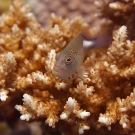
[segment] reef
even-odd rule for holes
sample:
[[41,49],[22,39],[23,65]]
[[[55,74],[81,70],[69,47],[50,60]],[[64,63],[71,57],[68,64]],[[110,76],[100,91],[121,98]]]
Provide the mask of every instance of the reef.
[[[98,26],[100,19],[96,18],[95,20],[95,14],[97,10],[97,6],[95,5],[93,0],[73,0],[66,0],[52,1],[54,2],[47,0],[28,0],[28,2],[32,10],[38,21],[39,22],[43,25],[41,26],[47,27],[49,26],[51,21],[50,17],[50,13],[55,13],[55,15],[60,16],[63,18],[67,18],[72,19],[78,16],[82,16],[85,21],[85,22],[89,23],[90,26]],[[41,14],[42,13],[44,14]],[[45,20],[47,21],[44,21]]]
[[[28,5],[23,5],[19,0],[13,0],[9,10],[7,13],[3,13],[0,17],[0,101],[0,107],[2,108],[0,111],[0,116],[7,118],[10,114],[14,114],[15,109],[20,112],[20,119],[30,122],[37,121],[43,123],[44,127],[51,127],[51,130],[56,129],[61,133],[67,135],[75,135],[82,134],[87,135],[92,134],[103,135],[107,134],[116,135],[134,134],[135,118],[135,82],[135,50],[134,19],[134,12],[135,8],[134,1],[120,0],[122,1],[96,1],[95,4],[99,7],[98,16],[104,18],[100,27],[104,27],[108,24],[113,26],[113,40],[109,47],[92,50],[86,56],[83,64],[86,69],[87,75],[83,78],[78,78],[72,81],[66,81],[56,78],[52,75],[52,71],[57,53],[61,51],[77,34],[86,27],[88,27],[88,23],[80,17],[77,17],[71,20],[56,16],[55,14],[51,14],[51,23],[46,29],[38,22]],[[100,30],[93,27],[89,27],[89,30],[93,35]]]

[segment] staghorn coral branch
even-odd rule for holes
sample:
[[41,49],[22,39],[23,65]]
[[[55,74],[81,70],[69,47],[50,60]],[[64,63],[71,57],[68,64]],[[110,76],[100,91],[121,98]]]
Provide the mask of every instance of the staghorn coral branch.
[[126,69],[121,70],[120,75],[122,77],[127,77],[125,78],[134,77],[135,73],[135,65],[134,64],[129,67],[124,68]]
[[100,113],[98,121],[99,122],[107,126],[109,131],[111,129],[111,125],[112,123],[116,123],[117,120],[119,116],[118,117],[117,108],[117,103],[115,103],[117,102],[113,103],[113,107],[112,108],[112,103],[109,104],[107,110],[105,114]]
[[121,26],[123,27],[120,27],[118,31],[116,33],[113,39],[115,40],[111,43],[114,44],[109,48],[107,53],[110,58],[114,60],[114,59],[118,58],[116,59],[121,59],[119,58],[123,55],[124,51],[124,48],[123,48],[125,44],[125,42],[127,38],[127,30],[126,26]]
[[10,93],[7,91],[11,91],[14,92],[15,90],[15,88],[14,88],[16,84],[15,82],[16,76],[15,72],[16,68],[16,61],[13,54],[11,53],[13,52],[9,52],[5,54],[1,54],[0,57],[0,97],[1,101],[6,101],[7,97],[8,98],[7,94]]
[[51,85],[52,81],[51,83],[50,79],[51,81],[50,77],[45,74],[41,73],[43,72],[37,71],[35,72],[34,72],[30,74],[27,75],[27,77],[18,77],[17,80],[17,88],[20,89],[26,88],[31,86],[32,87],[34,88],[36,86],[40,86],[38,87],[44,88],[48,86],[46,85]]
[[125,112],[131,110],[135,111],[134,110],[135,102],[135,88],[132,93],[131,91],[131,93],[129,97],[128,95],[126,99],[123,99],[117,98],[117,100],[119,107],[119,111],[121,112]]
[[[80,119],[88,119],[86,118],[90,116],[90,112],[86,112],[85,110],[80,109],[80,107],[76,100],[70,97],[69,97],[67,101],[66,102],[65,107],[64,105],[64,110],[60,116],[61,121],[62,120],[66,120],[70,122],[70,121],[69,117],[73,115],[75,115],[75,117],[78,117]],[[83,134],[84,132],[84,130],[88,130],[90,127],[84,124],[80,124],[78,131],[79,134]]]
[[108,106],[107,110],[105,114],[100,114],[98,122],[99,121],[101,123],[106,125],[106,127],[107,125],[109,130],[112,128],[110,127],[111,125],[112,124],[119,120],[119,122],[125,130],[126,129],[130,129],[132,124],[132,121],[131,123],[129,119],[128,112],[126,115],[126,112],[133,111],[135,110],[135,88],[132,93],[131,93],[129,97],[128,95],[126,99],[122,99],[118,98],[117,99],[116,98],[117,102],[115,102],[115,106],[111,107],[112,106]]
[[45,59],[46,66],[47,67],[45,67],[48,72],[50,69],[50,73],[52,71],[55,61],[56,54],[55,50],[51,50],[48,54],[48,56],[46,60]]
[[85,85],[84,86],[83,81],[80,81],[78,85],[77,84],[77,88],[71,89],[70,87],[70,92],[75,94],[75,93],[81,96],[83,96],[87,98],[91,95],[92,95],[94,91],[95,91],[93,86],[87,87],[87,85]]
[[63,112],[62,113],[60,116],[61,119],[68,119],[69,115],[73,113],[74,115],[75,113],[76,117],[83,119],[88,118],[86,117],[90,116],[90,112],[85,112],[87,111],[80,110],[80,108],[76,100],[75,102],[75,99],[72,99],[71,97],[69,97],[67,102],[66,103],[65,107],[64,105],[65,111]]
[[[14,107],[22,113],[22,114],[20,118],[23,120],[25,120],[30,121],[28,120],[33,119],[37,117],[41,118],[43,117],[47,117],[46,123],[48,123],[48,125],[54,128],[55,127],[55,123],[58,122],[59,119],[57,115],[59,111],[59,105],[60,105],[58,101],[51,99],[49,101],[43,102],[40,100],[40,98],[33,97],[27,94],[24,94],[23,96],[24,106],[17,105]],[[56,110],[57,107],[57,112]]]

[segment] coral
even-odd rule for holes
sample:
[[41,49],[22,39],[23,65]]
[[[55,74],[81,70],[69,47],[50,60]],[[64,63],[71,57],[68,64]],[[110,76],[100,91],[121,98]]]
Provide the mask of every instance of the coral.
[[[54,14],[51,14],[51,23],[46,29],[40,25],[31,11],[28,5],[23,5],[19,0],[13,0],[8,12],[1,15],[0,18],[0,93],[0,107],[2,108],[0,111],[0,116],[9,120],[9,116],[14,117],[15,110],[20,111],[20,119],[28,122],[35,121],[40,121],[44,126],[44,130],[49,130],[48,127],[54,128],[63,134],[67,135],[72,134],[76,135],[81,134],[85,135],[90,134],[100,135],[101,134],[122,134],[120,135],[129,134],[134,134],[135,116],[134,112],[135,110],[135,63],[135,35],[130,33],[134,30],[129,28],[129,23],[134,29],[134,22],[132,18],[129,22],[129,19],[128,13],[134,10],[134,5],[132,1],[127,1],[95,2],[100,8],[100,15],[103,17],[107,17],[107,19],[111,19],[113,27],[113,40],[109,47],[92,50],[85,57],[83,65],[87,73],[84,78],[78,78],[72,81],[66,81],[56,78],[52,74],[52,69],[54,65],[57,54],[59,52],[70,42],[73,37],[88,25],[82,18],[78,17],[71,20],[58,17]],[[90,27],[89,30],[93,35],[98,32],[98,28],[94,28]],[[109,12],[102,10],[101,6],[106,7]],[[124,22],[119,22],[119,17],[126,21]],[[32,124],[28,126],[32,131],[33,127]],[[107,25],[108,21],[105,19],[104,23]]]
[[43,101],[42,103],[42,99],[39,98],[39,99],[35,97],[35,98],[27,94],[24,94],[23,97],[24,97],[23,102],[24,100],[24,105],[23,107],[19,105],[17,105],[14,107],[22,113],[20,114],[24,114],[19,118],[22,120],[30,121],[28,120],[33,119],[35,118],[38,117],[44,118],[45,116],[47,119],[46,118],[46,123],[48,123],[48,125],[53,127],[53,128],[55,127],[55,123],[58,122],[59,119],[57,115],[60,109],[60,104],[57,100],[51,99],[51,97],[52,99],[51,95],[50,97],[47,98],[50,98],[50,99],[47,100],[46,98],[47,94],[49,96],[49,93],[45,93],[45,90],[43,94],[43,92],[40,94],[44,95],[43,97]]
[[[54,13],[58,16],[60,16],[64,18],[68,18],[72,19],[76,17],[77,16],[83,17],[87,23],[88,23],[92,26],[98,24],[100,20],[95,17],[96,16],[95,12],[96,13],[97,8],[93,3],[95,2],[92,0],[79,0],[81,1],[76,0],[72,1],[73,0],[61,0],[57,1],[41,0],[35,1],[37,0],[28,0],[30,7],[31,5],[32,10],[36,16],[37,20],[44,26],[47,27],[50,23],[50,13]],[[40,14],[43,12],[44,12],[44,14]],[[44,21],[45,20],[47,21]]]
[[116,27],[123,25],[127,26],[129,39],[133,40],[135,36],[134,32],[135,26],[134,27],[135,19],[135,13],[134,15],[135,7],[134,0],[102,0],[104,1],[97,0],[95,3],[97,6],[99,10],[99,13],[98,11],[97,16],[104,17],[109,19],[112,20]]

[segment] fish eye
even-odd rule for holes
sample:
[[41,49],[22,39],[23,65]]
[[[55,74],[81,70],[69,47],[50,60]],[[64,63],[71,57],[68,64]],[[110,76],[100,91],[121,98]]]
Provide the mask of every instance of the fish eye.
[[72,63],[71,57],[69,55],[66,59],[66,64],[68,64]]
[[71,50],[70,54],[65,57],[65,63],[68,65],[72,63],[76,58],[77,54],[75,50]]
[[71,58],[69,57],[65,60],[69,62],[71,61]]

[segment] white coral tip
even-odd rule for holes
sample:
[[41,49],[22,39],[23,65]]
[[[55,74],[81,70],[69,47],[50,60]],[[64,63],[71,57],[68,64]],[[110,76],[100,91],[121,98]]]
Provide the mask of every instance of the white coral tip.
[[126,112],[128,109],[125,107],[119,109],[121,113],[122,112]]
[[79,134],[83,134],[84,132],[84,130],[89,130],[91,128],[89,126],[83,125],[83,126],[79,128],[79,131],[78,129]]
[[49,121],[49,126],[51,127],[53,124],[53,119],[51,118],[47,121]]
[[90,112],[84,112],[86,111],[80,113],[80,117],[83,119],[89,116],[90,116]]
[[60,115],[60,118],[63,119],[63,120],[68,118],[67,114],[65,113],[64,113]]
[[17,111],[22,111],[23,109],[21,105],[15,105],[15,109],[19,110]]
[[123,128],[126,128],[128,126],[126,125],[128,124],[124,123],[122,124]]
[[23,114],[25,115],[21,115],[20,118],[22,120],[24,120],[29,121],[29,120],[31,117],[31,115],[29,114]]
[[79,128],[79,132],[78,130],[79,134],[83,134],[84,132],[85,131],[81,128]]
[[99,120],[97,120],[101,123],[108,125],[107,122],[108,124],[108,118],[103,116],[99,117]]
[[32,84],[32,79],[30,78],[26,78],[26,83]]
[[23,101],[27,101],[30,100],[30,96],[28,94],[24,94],[23,97],[24,98]]
[[8,95],[8,91],[5,90],[5,91],[0,92],[0,97],[1,101],[6,101],[7,97],[8,99],[7,93]]
[[93,94],[91,93],[95,91],[93,86],[92,86],[86,89],[86,95],[88,98],[88,96]]
[[135,106],[135,101],[134,101],[130,103],[133,104],[131,105]]
[[7,55],[7,59],[6,57],[7,62],[12,61],[13,60],[13,56],[12,52],[8,52]]
[[72,107],[73,106],[75,101],[74,100],[74,99],[70,98],[72,97],[69,97],[67,102],[68,106]]

